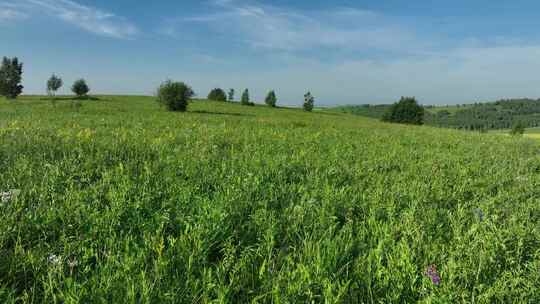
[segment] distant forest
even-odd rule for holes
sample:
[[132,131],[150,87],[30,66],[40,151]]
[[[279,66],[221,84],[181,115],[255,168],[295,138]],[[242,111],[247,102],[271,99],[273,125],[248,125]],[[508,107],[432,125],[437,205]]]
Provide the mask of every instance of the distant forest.
[[[425,106],[426,111],[424,121],[425,125],[471,130],[480,130],[509,129],[519,122],[527,128],[540,126],[540,99],[506,99],[493,102],[441,107],[435,106]],[[342,106],[335,108],[339,111],[374,118],[381,119],[391,105],[358,105],[356,106]]]

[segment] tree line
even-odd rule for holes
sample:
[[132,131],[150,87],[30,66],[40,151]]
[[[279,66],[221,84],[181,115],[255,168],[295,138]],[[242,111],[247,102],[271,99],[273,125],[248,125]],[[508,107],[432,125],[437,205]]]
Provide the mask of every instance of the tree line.
[[502,129],[510,129],[519,124],[525,128],[540,127],[540,99],[504,99],[495,102],[479,103],[459,107],[454,113],[444,110],[429,114],[426,118],[427,124],[435,126],[452,128],[475,131],[480,131]]
[[[195,95],[193,89],[187,84],[183,82],[176,82],[169,80],[167,80],[158,87],[156,95],[158,103],[165,106],[170,111],[178,111],[182,112],[187,110],[188,105],[190,101]],[[214,88],[208,94],[207,99],[212,101],[227,102],[235,102],[235,91],[232,87],[227,93],[221,88]],[[312,92],[307,92],[304,97],[303,109],[308,112],[313,111],[315,102],[315,99],[311,93]],[[270,107],[276,108],[278,99],[275,90],[270,90],[267,94],[265,100],[265,104]],[[251,106],[255,106],[255,103],[251,101],[250,96],[249,89],[245,89],[241,95],[240,100],[240,105]]]
[[[8,99],[15,99],[22,93],[24,86],[22,85],[23,63],[19,61],[17,57],[11,58],[3,57],[2,63],[0,66],[0,96],[3,96]],[[63,79],[54,74],[47,80],[46,86],[48,95],[55,97],[57,92],[63,85]],[[83,98],[87,96],[90,90],[89,87],[84,79],[79,79],[74,82],[71,88],[72,92],[79,98]]]
[[[186,111],[189,102],[195,95],[191,87],[183,82],[175,82],[168,80],[161,84],[157,90],[157,101],[166,106],[169,111]],[[22,79],[23,69],[23,63],[19,61],[17,57],[11,58],[3,57],[2,64],[0,67],[0,95],[10,99],[16,99],[23,91]],[[222,88],[214,88],[208,95],[208,100],[228,102],[234,102],[235,90],[231,88],[227,94]],[[47,93],[55,102],[57,90],[61,89],[64,83],[61,77],[54,74],[47,81],[46,85],[47,89]],[[87,98],[90,91],[90,88],[84,79],[78,79],[73,84],[71,88],[72,92],[80,99]],[[309,92],[304,95],[304,100],[303,109],[309,112],[313,111],[315,99]],[[277,96],[274,90],[270,90],[265,99],[265,104],[273,108],[277,107]],[[241,96],[240,102],[242,105],[253,106],[256,104],[250,101],[249,89],[245,89]]]

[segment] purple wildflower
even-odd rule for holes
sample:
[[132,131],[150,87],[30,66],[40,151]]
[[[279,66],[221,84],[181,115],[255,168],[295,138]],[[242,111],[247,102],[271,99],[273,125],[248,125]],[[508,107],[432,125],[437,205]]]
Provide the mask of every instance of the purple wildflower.
[[439,285],[441,281],[441,279],[439,273],[438,273],[435,265],[432,265],[428,267],[425,273],[426,276],[429,277],[434,285]]

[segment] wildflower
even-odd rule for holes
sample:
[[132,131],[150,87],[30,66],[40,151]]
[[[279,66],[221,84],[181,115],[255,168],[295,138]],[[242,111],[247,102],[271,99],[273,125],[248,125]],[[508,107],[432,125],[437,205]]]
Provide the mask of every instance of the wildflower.
[[11,201],[15,200],[20,193],[21,191],[17,189],[13,189],[6,192],[0,192],[0,202],[3,203],[7,203]]
[[70,275],[73,275],[74,270],[79,264],[79,263],[76,258],[71,258],[73,259],[68,260],[67,264],[69,268]]
[[68,261],[68,266],[72,269],[76,267],[77,265],[78,267],[78,262],[75,258],[73,259]]
[[49,255],[48,259],[47,259],[50,264],[56,265],[60,265],[62,259],[61,256],[58,256],[54,254],[50,254],[52,255]]
[[441,279],[439,273],[438,273],[435,265],[432,265],[428,267],[425,273],[426,276],[429,277],[434,285],[439,285],[441,281]]

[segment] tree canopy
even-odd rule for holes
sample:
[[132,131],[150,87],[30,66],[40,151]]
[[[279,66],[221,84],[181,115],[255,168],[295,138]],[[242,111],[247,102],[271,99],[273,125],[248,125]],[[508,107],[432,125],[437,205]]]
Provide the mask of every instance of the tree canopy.
[[417,100],[413,97],[401,97],[400,101],[391,106],[388,110],[383,116],[382,120],[386,122],[399,123],[407,124],[422,125],[424,121],[424,115],[425,111],[423,107],[418,104]]
[[3,57],[2,63],[0,67],[0,95],[1,95],[9,99],[14,99],[21,94],[24,87],[21,83],[22,81],[23,63],[19,62],[18,57],[11,58]]
[[227,101],[227,97],[225,92],[223,89],[219,88],[212,89],[208,96],[209,101],[210,100],[217,101],[223,101],[223,102]]
[[267,95],[265,101],[266,104],[271,107],[276,107],[277,102],[277,98],[274,90],[271,90]]
[[194,95],[192,88],[186,84],[182,82],[175,82],[168,80],[160,85],[157,92],[157,102],[163,105],[170,111],[186,112],[188,104],[190,100]]

